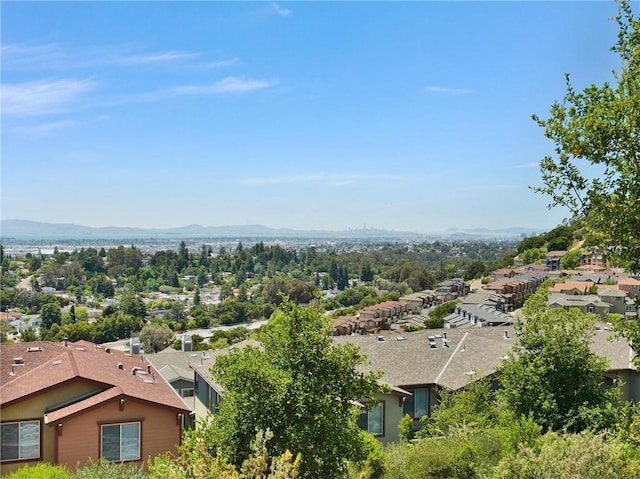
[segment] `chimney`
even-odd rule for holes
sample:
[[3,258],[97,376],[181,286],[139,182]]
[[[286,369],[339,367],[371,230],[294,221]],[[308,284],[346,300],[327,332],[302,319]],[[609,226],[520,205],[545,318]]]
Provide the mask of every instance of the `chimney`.
[[184,334],[182,338],[182,351],[185,352],[191,352],[192,350],[192,339],[191,335]]
[[138,337],[132,337],[130,340],[130,350],[131,354],[139,355],[140,353],[140,338]]

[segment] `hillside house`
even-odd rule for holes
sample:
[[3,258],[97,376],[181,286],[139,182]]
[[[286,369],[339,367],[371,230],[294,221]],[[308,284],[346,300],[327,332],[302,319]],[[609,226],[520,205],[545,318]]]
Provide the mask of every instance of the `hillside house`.
[[560,264],[562,257],[568,252],[563,250],[561,251],[550,251],[545,255],[544,260],[544,264],[548,267],[550,271],[554,271],[562,269],[561,268]]
[[[371,363],[361,368],[365,371],[381,371],[383,381],[411,394],[404,399],[401,406],[393,402],[386,402],[381,405],[383,414],[397,415],[398,409],[414,418],[414,428],[418,430],[420,417],[431,414],[442,390],[455,391],[462,390],[471,382],[484,378],[493,378],[499,384],[497,373],[502,362],[511,351],[516,341],[516,331],[512,326],[478,328],[428,330],[407,334],[401,339],[379,341],[376,336],[344,336],[333,338],[338,345],[347,342],[357,345]],[[592,351],[607,358],[609,363],[607,377],[602,379],[604,385],[612,385],[618,381],[623,381],[622,395],[625,400],[640,402],[640,375],[637,368],[632,362],[633,355],[627,341],[621,338],[611,342],[610,333],[603,327],[595,330],[591,342]]]
[[143,356],[133,355],[85,341],[65,343],[39,342],[3,344],[1,349],[0,400],[2,451],[0,459],[0,474],[4,474],[29,463],[42,461],[65,465],[72,470],[89,460],[140,463],[149,457],[168,452],[174,452],[181,439],[183,419],[191,410],[158,372]]

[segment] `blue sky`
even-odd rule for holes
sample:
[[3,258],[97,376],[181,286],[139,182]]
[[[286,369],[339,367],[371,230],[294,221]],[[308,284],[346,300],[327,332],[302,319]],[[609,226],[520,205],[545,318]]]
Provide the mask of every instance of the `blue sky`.
[[553,101],[565,95],[564,72],[570,72],[576,88],[609,80],[617,59],[609,49],[616,39],[615,3],[606,2],[297,2],[3,2],[1,11],[2,69],[2,218],[103,226],[171,227],[196,223],[204,225],[262,224],[267,226],[326,230],[367,227],[435,233],[450,228],[553,227],[568,215],[564,210],[547,210],[547,199],[530,191],[527,186],[540,184],[537,162],[554,148],[530,117],[534,113],[544,117]]

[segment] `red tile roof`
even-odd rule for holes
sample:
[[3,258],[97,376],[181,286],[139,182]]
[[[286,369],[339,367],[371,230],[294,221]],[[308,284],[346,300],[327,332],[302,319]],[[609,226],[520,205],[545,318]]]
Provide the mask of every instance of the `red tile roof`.
[[[50,389],[70,380],[83,380],[95,383],[103,392],[89,399],[96,400],[99,396],[106,400],[107,396],[114,397],[120,394],[145,401],[182,410],[189,409],[176,392],[146,360],[144,356],[132,355],[116,350],[107,348],[85,341],[68,342],[66,346],[62,343],[38,342],[3,344],[0,348],[0,406],[4,406],[27,396]],[[85,400],[73,405],[93,406],[92,401]]]

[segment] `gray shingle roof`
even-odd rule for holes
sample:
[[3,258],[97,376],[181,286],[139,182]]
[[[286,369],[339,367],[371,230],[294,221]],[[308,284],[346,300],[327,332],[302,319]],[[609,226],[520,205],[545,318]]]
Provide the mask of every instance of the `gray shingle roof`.
[[[382,381],[409,389],[413,386],[434,384],[452,390],[460,389],[474,380],[494,374],[504,359],[511,351],[517,340],[514,328],[510,326],[504,327],[479,327],[467,329],[450,329],[428,330],[404,334],[405,340],[398,341],[392,336],[387,336],[384,341],[378,341],[376,335],[360,336],[342,336],[333,338],[337,344],[351,343],[357,345],[368,358],[370,363],[362,369],[369,371],[383,371]],[[610,331],[596,330],[592,338],[591,345],[594,352],[609,359],[609,370],[635,369],[631,362],[632,352],[627,341],[623,338],[615,339]],[[429,345],[429,335],[435,338],[436,349],[432,349]],[[443,347],[442,336],[446,333],[449,344],[448,348]]]

